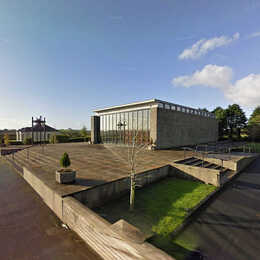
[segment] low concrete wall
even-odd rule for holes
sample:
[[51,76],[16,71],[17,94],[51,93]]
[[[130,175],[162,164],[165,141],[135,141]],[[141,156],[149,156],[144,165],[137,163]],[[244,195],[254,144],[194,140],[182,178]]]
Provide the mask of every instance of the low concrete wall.
[[[130,177],[125,177],[115,181],[103,184],[81,192],[73,194],[72,196],[90,208],[98,207],[104,204],[108,201],[118,198],[129,191],[130,187]],[[166,166],[141,173],[136,175],[136,182],[138,187],[142,187],[151,183],[155,182],[168,176],[169,168],[168,164]]]
[[[226,161],[228,160],[223,160],[223,166],[224,168],[228,168],[228,169],[236,171],[236,167],[237,163],[236,161],[230,161],[232,160]],[[217,165],[222,166],[222,160],[220,159],[207,157],[203,159],[205,160],[205,161],[216,164]]]
[[236,171],[239,172],[243,170],[250,164],[258,157],[260,156],[258,155],[254,155],[256,156],[242,158],[242,159],[238,161],[236,167]]
[[202,181],[207,184],[211,184],[215,186],[220,186],[220,171],[218,170],[211,169],[186,165],[182,164],[174,163],[171,164],[172,167],[170,171],[170,176],[182,177],[190,179],[194,179]]
[[110,260],[118,259],[127,260],[141,259],[162,260],[172,260],[174,259],[159,249],[146,242],[139,244],[131,241],[127,241],[117,233],[111,229],[111,224],[89,209],[72,197],[67,197],[63,199],[63,221],[96,251],[103,259]]
[[34,175],[32,171],[24,167],[23,168],[23,177],[41,197],[44,201],[55,213],[58,217],[62,219],[62,200],[61,196],[57,194],[54,190],[50,189],[46,184],[35,175]]
[[[235,157],[237,155],[230,155],[234,157],[234,159],[232,160],[223,160],[223,167],[233,170],[236,172],[239,172],[246,168],[246,167],[260,155],[256,154],[251,154],[253,155],[243,156],[237,156],[237,160]],[[208,158],[204,158],[204,160],[218,165],[222,166],[222,160],[217,158],[213,158],[207,157]]]
[[17,152],[24,149],[25,148],[8,148],[4,149],[6,148],[1,148],[0,151],[0,156],[3,156]]
[[[129,260],[149,259],[154,260],[160,259],[165,260],[173,260],[173,258],[161,250],[146,242],[140,243],[134,242],[122,236],[111,228],[113,224],[111,224],[91,210],[74,198],[70,196],[63,198],[59,195],[35,175],[32,170],[24,167],[23,170],[23,177],[43,199],[46,204],[50,207],[59,218],[73,230],[101,256],[105,260],[112,260],[116,259]],[[159,175],[154,178],[147,178],[150,180],[143,183],[148,183],[149,181],[159,179]],[[162,174],[168,174],[167,170],[163,168]],[[148,176],[148,173],[143,173]]]

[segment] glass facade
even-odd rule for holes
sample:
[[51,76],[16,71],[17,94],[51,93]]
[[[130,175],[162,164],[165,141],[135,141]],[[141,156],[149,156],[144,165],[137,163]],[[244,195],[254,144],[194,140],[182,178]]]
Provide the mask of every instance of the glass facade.
[[126,112],[121,112],[110,114],[100,116],[100,134],[102,143],[109,143],[128,144],[132,142],[134,136],[137,136],[137,143],[149,143],[150,139],[150,109],[143,109],[141,110],[132,111]]

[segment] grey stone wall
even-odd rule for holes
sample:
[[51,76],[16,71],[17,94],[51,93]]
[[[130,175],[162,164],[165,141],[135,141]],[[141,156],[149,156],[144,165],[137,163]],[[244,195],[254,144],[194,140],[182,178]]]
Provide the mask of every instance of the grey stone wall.
[[83,239],[96,252],[105,260],[139,260],[143,259],[156,260],[174,260],[173,258],[161,250],[146,242],[142,243],[137,243],[125,238],[118,233],[114,231],[111,224],[83,205],[75,199],[71,197],[67,197],[63,199],[63,221]]
[[[128,193],[130,189],[130,177],[125,177],[120,179],[100,185],[74,194],[72,196],[90,208],[101,206],[106,203],[106,202],[120,197],[124,194]],[[141,187],[153,183],[168,176],[168,170],[169,166],[167,165],[162,167],[144,172],[136,175],[136,182],[140,188]]]
[[156,120],[157,126],[157,131],[151,130],[151,136],[159,149],[175,147],[189,145],[193,145],[201,143],[205,143],[217,141],[218,137],[218,122],[216,119],[209,117],[191,114],[185,113],[179,111],[169,110],[158,108],[153,108],[151,112],[151,124],[153,124],[152,120]]

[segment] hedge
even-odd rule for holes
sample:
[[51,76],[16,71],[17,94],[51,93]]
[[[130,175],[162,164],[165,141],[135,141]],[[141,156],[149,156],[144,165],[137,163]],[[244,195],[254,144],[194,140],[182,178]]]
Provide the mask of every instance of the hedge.
[[88,137],[74,137],[76,138],[71,138],[70,137],[69,142],[86,142],[90,140],[90,138]]
[[22,145],[23,143],[21,141],[13,140],[9,140],[9,144],[12,145]]

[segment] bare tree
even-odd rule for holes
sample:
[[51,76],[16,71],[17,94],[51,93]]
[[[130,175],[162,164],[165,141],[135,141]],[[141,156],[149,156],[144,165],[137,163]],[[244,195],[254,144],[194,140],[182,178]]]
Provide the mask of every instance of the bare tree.
[[136,183],[136,172],[138,160],[139,153],[147,149],[148,145],[144,143],[138,141],[139,134],[137,130],[134,134],[134,135],[130,141],[128,147],[128,162],[130,169],[130,210],[131,212],[134,208],[135,195]]

